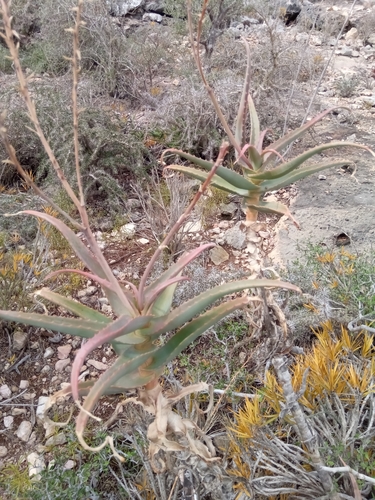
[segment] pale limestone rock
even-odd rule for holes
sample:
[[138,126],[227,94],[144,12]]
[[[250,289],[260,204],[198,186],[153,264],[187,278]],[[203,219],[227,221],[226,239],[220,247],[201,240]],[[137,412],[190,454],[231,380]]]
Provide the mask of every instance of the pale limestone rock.
[[70,359],[63,359],[65,360],[60,360],[56,362],[55,366],[55,370],[58,372],[62,372],[70,363]]
[[67,345],[59,346],[57,350],[58,352],[58,358],[59,360],[63,360],[68,358],[70,353],[72,349],[72,346],[69,344],[65,344]]
[[96,369],[102,371],[103,371],[107,370],[108,366],[108,365],[99,361],[95,360],[88,360],[87,363],[87,365],[92,366]]
[[15,434],[18,438],[24,442],[28,442],[32,431],[32,426],[31,422],[24,420],[26,421],[22,421],[17,430]]
[[217,266],[221,264],[229,259],[229,255],[227,251],[223,248],[221,246],[217,246],[213,248],[212,248],[209,253],[211,261]]

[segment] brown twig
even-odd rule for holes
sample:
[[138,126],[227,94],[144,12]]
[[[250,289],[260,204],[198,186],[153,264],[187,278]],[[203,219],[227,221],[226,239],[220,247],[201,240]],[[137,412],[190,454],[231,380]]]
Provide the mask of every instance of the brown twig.
[[5,41],[8,47],[14,66],[16,74],[20,87],[20,93],[27,107],[30,120],[35,127],[31,130],[37,134],[63,187],[81,214],[81,204],[65,176],[56,157],[53,152],[50,145],[43,132],[36,111],[35,104],[30,95],[28,84],[33,75],[26,77],[25,76],[20,63],[19,54],[19,44],[15,45],[14,38],[20,39],[18,33],[12,29],[11,24],[12,19],[9,13],[9,4],[4,0],[0,0],[1,11],[5,34],[0,33],[0,35]]

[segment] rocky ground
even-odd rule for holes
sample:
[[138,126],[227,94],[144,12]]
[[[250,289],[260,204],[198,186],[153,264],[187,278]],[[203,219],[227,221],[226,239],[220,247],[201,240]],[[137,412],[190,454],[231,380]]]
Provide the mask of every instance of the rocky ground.
[[[291,205],[291,210],[302,229],[297,229],[289,220],[266,216],[261,216],[253,244],[263,240],[263,253],[269,257],[270,265],[285,265],[297,257],[299,248],[311,243],[325,245],[330,248],[338,244],[343,237],[353,250],[361,251],[371,246],[375,235],[375,159],[365,152],[347,149],[344,154],[349,166],[315,175],[294,186],[269,195]],[[22,456],[27,456],[31,475],[37,472],[46,464],[42,454],[52,445],[63,445],[66,439],[63,430],[50,436],[43,431],[42,409],[46,397],[62,387],[68,380],[75,353],[81,344],[81,340],[24,328],[12,333],[5,327],[1,340],[0,362],[1,370],[0,405],[0,460],[15,461]],[[365,144],[375,149],[375,27],[366,39],[360,38],[356,26],[375,10],[372,2],[358,2],[351,11],[351,2],[323,3],[322,7],[341,17],[348,13],[352,28],[344,33],[336,43],[335,37],[325,37],[318,30],[307,33],[294,24],[284,27],[284,37],[291,39],[304,38],[326,62],[334,54],[317,93],[322,109],[332,106],[344,107],[315,128],[302,142],[295,145],[292,152],[331,140],[346,140]],[[239,203],[234,199],[221,206],[219,215],[207,227],[203,227],[197,218],[188,229],[187,241],[193,242],[214,241],[217,245],[210,253],[207,267],[229,272],[238,267],[246,271],[248,259],[242,223],[243,216]],[[149,226],[137,222],[143,216],[136,199],[133,203],[134,220],[108,236],[99,234],[114,272],[121,279],[139,279],[144,260],[155,244]],[[114,352],[104,345],[82,368],[81,380],[98,377],[113,361]],[[108,303],[91,282],[75,295],[80,300],[110,314]],[[110,399],[101,409],[103,417],[109,417],[116,407],[117,399]],[[240,21],[231,28],[244,35],[244,25]],[[341,87],[351,83],[354,88],[347,91]],[[68,469],[76,466],[73,462],[65,464]],[[254,28],[250,38],[252,41],[257,32]],[[114,246],[113,238],[119,238]],[[150,20],[159,22],[159,18]]]

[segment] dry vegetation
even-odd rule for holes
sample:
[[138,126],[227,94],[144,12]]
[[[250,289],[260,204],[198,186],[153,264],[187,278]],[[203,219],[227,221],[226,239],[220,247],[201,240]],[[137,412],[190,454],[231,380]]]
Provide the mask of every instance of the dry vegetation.
[[[10,371],[28,353],[27,346],[17,359],[11,348],[18,311],[59,315],[44,329],[29,327],[30,343],[51,328],[72,319],[61,306],[78,315],[74,302],[85,278],[101,283],[119,319],[118,299],[136,315],[135,322],[152,311],[153,316],[183,315],[196,296],[204,299],[206,291],[246,277],[246,271],[231,262],[227,271],[208,266],[204,254],[169,276],[177,280],[183,268],[190,281],[181,281],[174,296],[157,302],[162,290],[157,287],[152,300],[144,294],[148,284],[177,266],[176,260],[194,245],[187,232],[199,217],[205,230],[217,216],[220,205],[233,199],[208,185],[227,152],[225,127],[212,106],[195,65],[185,19],[185,1],[166,0],[164,22],[131,23],[126,17],[113,17],[102,0],[85,1],[80,30],[80,62],[65,58],[71,54],[72,36],[66,29],[74,25],[76,0],[12,0],[13,26],[19,37],[19,58],[48,148],[42,146],[39,134],[26,125],[32,112],[25,110],[25,88],[14,77],[15,62],[4,58],[8,50],[3,39],[0,43],[0,100],[8,115],[1,122],[3,142],[0,146],[0,214],[29,209],[40,210],[34,223],[19,217],[0,217],[0,307],[13,322],[0,322],[1,341],[9,356],[0,381],[7,384]],[[197,339],[200,324],[196,314],[209,314],[205,307],[191,310],[192,343],[181,353],[165,356],[165,362],[147,357],[149,350],[161,357],[186,325],[177,323],[166,332],[157,326],[148,340],[128,350],[129,359],[145,356],[128,376],[137,382],[112,387],[101,404],[89,394],[76,421],[81,447],[70,423],[64,430],[66,441],[63,446],[42,446],[42,428],[37,429],[40,454],[51,467],[39,472],[39,479],[30,478],[25,456],[36,448],[21,450],[0,460],[0,490],[5,500],[123,499],[156,500],[306,499],[357,500],[374,498],[375,351],[373,345],[374,279],[375,273],[373,251],[362,257],[349,252],[311,248],[302,260],[284,272],[292,291],[300,286],[305,294],[291,297],[287,290],[272,295],[268,290],[240,298],[228,285],[231,301],[213,303],[218,322]],[[310,99],[326,63],[303,36],[292,41],[284,36],[285,10],[283,2],[228,0],[210,1],[201,39],[202,65],[229,126],[235,121],[246,69],[243,44],[236,31],[237,19],[253,19],[258,30],[246,32],[251,52],[251,92],[262,124],[273,131],[264,133],[266,145],[300,125],[306,110],[320,105]],[[161,154],[168,148],[193,154],[213,164],[202,194],[194,181],[162,171]],[[80,248],[81,240],[70,235],[70,243],[83,262],[77,263],[60,231],[63,224],[47,225],[48,217],[67,218],[67,228],[76,228],[102,266],[100,277],[84,274],[92,262]],[[35,296],[47,273],[77,266],[80,274],[52,281],[51,289],[62,294],[65,303],[49,292]],[[114,236],[133,221],[150,246],[142,248],[135,241],[117,242]],[[104,302],[88,300],[84,313],[98,321],[112,321],[115,314],[98,312]],[[337,92],[342,98],[355,94],[358,78],[337,80]],[[48,416],[54,421],[67,420],[69,404],[60,400]],[[324,19],[320,27],[327,39],[337,36],[343,26]],[[130,268],[117,280],[112,271],[124,249]],[[75,395],[74,378],[84,360],[79,353],[73,366],[72,390],[63,386],[60,396]],[[193,0],[191,27],[198,30],[202,1]],[[129,362],[116,338],[110,337],[112,348],[124,363]],[[229,149],[224,165],[235,170],[239,155]],[[85,420],[93,408],[103,420],[99,428]],[[361,36],[368,37],[373,27],[368,19],[360,25]],[[53,155],[67,178],[55,174],[51,161]],[[280,278],[274,269],[261,269],[268,278]],[[315,29],[307,15],[300,30]],[[72,102],[72,76],[77,85],[76,106]],[[1,417],[8,415],[7,401],[0,400]],[[104,343],[91,338],[85,352]],[[70,188],[81,195],[81,203],[68,193]],[[265,314],[259,304],[259,297],[269,306]],[[43,359],[43,349],[39,343],[36,359]],[[99,245],[103,241],[110,241],[104,253]],[[92,454],[104,442],[112,445]],[[72,128],[72,116],[80,122]],[[175,152],[166,161],[176,161]],[[136,323],[137,332],[146,326]],[[121,391],[127,398],[112,395]]]

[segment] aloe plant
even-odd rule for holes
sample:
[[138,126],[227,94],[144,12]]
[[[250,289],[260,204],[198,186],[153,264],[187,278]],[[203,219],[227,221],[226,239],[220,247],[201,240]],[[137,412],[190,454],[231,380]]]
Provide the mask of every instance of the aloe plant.
[[[329,168],[341,166],[348,163],[347,159],[331,160],[305,165],[306,161],[330,149],[350,147],[364,149],[375,156],[371,149],[366,146],[351,142],[337,141],[319,145],[304,152],[291,160],[286,161],[283,156],[283,151],[331,112],[335,107],[322,112],[305,124],[283,136],[268,146],[264,147],[264,141],[268,130],[261,130],[258,115],[252,98],[250,94],[251,56],[249,44],[244,40],[247,57],[247,66],[243,89],[233,132],[228,124],[212,89],[209,85],[205,76],[200,56],[199,45],[207,4],[207,0],[203,1],[203,7],[198,26],[197,41],[194,41],[191,15],[191,0],[188,0],[188,13],[191,44],[198,69],[212,103],[231,144],[235,150],[236,160],[243,173],[239,173],[232,169],[220,166],[212,180],[212,186],[241,197],[246,208],[246,219],[249,224],[256,223],[258,212],[274,213],[289,216],[298,227],[297,222],[292,216],[287,206],[277,202],[263,201],[263,197],[267,192],[277,190],[315,173]],[[163,153],[163,157],[169,153],[176,154],[194,164],[199,168],[174,164],[166,168],[181,172],[203,182],[212,168],[213,163],[176,149],[168,149]],[[250,120],[250,137],[246,141],[245,134],[248,115]]]
[[[7,43],[30,119],[48,155],[60,181],[78,211],[81,221],[75,220],[54,203],[43,190],[39,188],[21,166],[7,137],[4,114],[0,116],[0,135],[9,156],[8,163],[14,166],[25,181],[40,196],[56,209],[69,223],[70,227],[61,219],[46,213],[28,210],[15,214],[34,216],[51,224],[65,237],[74,252],[83,264],[85,269],[61,269],[50,274],[50,278],[62,273],[76,273],[99,284],[112,307],[113,318],[45,288],[37,292],[39,296],[67,310],[73,316],[65,317],[17,311],[0,311],[0,319],[17,322],[89,339],[76,354],[71,373],[71,386],[63,391],[63,395],[71,394],[80,409],[76,422],[76,430],[79,441],[86,449],[99,450],[108,443],[121,461],[109,436],[98,448],[91,448],[86,444],[83,434],[89,417],[94,407],[103,395],[124,392],[129,389],[139,388],[139,394],[135,401],[156,417],[149,429],[150,451],[152,458],[161,449],[181,449],[178,443],[171,443],[167,436],[172,431],[186,433],[191,449],[209,461],[211,452],[202,443],[196,444],[188,432],[194,424],[183,419],[171,411],[173,403],[190,392],[207,388],[207,384],[202,383],[183,390],[172,398],[165,397],[159,384],[159,378],[167,364],[192,342],[214,324],[236,309],[243,307],[250,301],[247,295],[232,297],[239,292],[252,287],[281,287],[298,290],[294,285],[278,281],[262,280],[246,280],[227,283],[207,291],[173,309],[173,296],[178,283],[185,278],[182,274],[187,265],[213,245],[207,244],[186,252],[153,281],[149,282],[154,265],[175,234],[183,224],[220,166],[227,151],[228,143],[223,143],[217,160],[198,193],[150,259],[138,287],[128,281],[128,289],[122,286],[115,277],[99,246],[91,229],[86,209],[79,162],[77,86],[80,60],[78,37],[82,0],[77,1],[75,27],[70,30],[73,34],[73,118],[74,142],[78,195],[67,181],[42,131],[28,87],[28,80],[24,75],[19,62],[18,47],[13,41],[17,34],[12,28],[6,0],[0,0],[5,33],[3,37]],[[97,381],[79,382],[80,370],[87,356],[95,349],[105,343],[110,343],[118,356],[114,364],[105,371]],[[230,294],[230,299],[210,308],[215,302]],[[83,405],[78,401],[82,395],[86,396]],[[47,409],[56,399],[59,393],[47,405]],[[83,242],[78,232],[85,237],[87,244]]]

